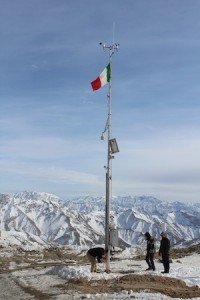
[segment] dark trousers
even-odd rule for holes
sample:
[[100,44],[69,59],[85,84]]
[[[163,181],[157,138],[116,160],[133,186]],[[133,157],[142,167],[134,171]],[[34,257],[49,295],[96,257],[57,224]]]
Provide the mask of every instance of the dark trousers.
[[170,268],[169,259],[169,254],[162,254],[162,259],[164,268],[164,272],[167,272],[168,273]]
[[147,252],[146,257],[146,261],[150,269],[151,269],[155,270],[154,259],[154,253]]

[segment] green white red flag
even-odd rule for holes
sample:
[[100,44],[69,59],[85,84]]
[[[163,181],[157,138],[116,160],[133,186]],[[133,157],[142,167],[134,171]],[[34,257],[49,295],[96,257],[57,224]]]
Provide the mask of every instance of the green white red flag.
[[91,82],[91,84],[93,91],[97,90],[104,86],[106,83],[110,82],[111,77],[111,73],[110,62],[103,71],[95,80]]

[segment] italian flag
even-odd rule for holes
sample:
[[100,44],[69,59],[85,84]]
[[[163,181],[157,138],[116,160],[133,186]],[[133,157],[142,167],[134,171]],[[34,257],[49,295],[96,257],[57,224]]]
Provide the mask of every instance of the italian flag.
[[110,62],[103,71],[95,80],[91,82],[91,84],[93,91],[97,90],[104,86],[106,83],[110,82],[111,77],[111,73]]

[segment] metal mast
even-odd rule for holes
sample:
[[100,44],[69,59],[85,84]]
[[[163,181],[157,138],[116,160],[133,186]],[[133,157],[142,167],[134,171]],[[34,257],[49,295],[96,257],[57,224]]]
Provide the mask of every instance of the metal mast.
[[104,139],[104,134],[107,130],[107,166],[105,166],[106,170],[106,196],[105,219],[105,248],[107,252],[106,259],[106,272],[109,273],[110,271],[110,253],[111,249],[110,236],[110,211],[112,195],[112,159],[114,158],[113,154],[117,152],[119,152],[116,140],[111,138],[112,136],[112,57],[115,52],[118,51],[119,45],[119,44],[114,43],[110,45],[107,46],[106,44],[100,43],[101,46],[102,44],[103,50],[108,50],[109,52],[109,60],[111,73],[111,77],[109,83],[109,88],[107,97],[108,99],[108,115],[106,125],[104,130],[102,133],[101,139]]

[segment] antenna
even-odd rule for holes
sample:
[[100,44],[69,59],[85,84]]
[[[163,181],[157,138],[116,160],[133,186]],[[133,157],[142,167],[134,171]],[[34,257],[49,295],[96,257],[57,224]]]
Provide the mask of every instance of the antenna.
[[113,21],[113,45],[115,42],[115,23]]

